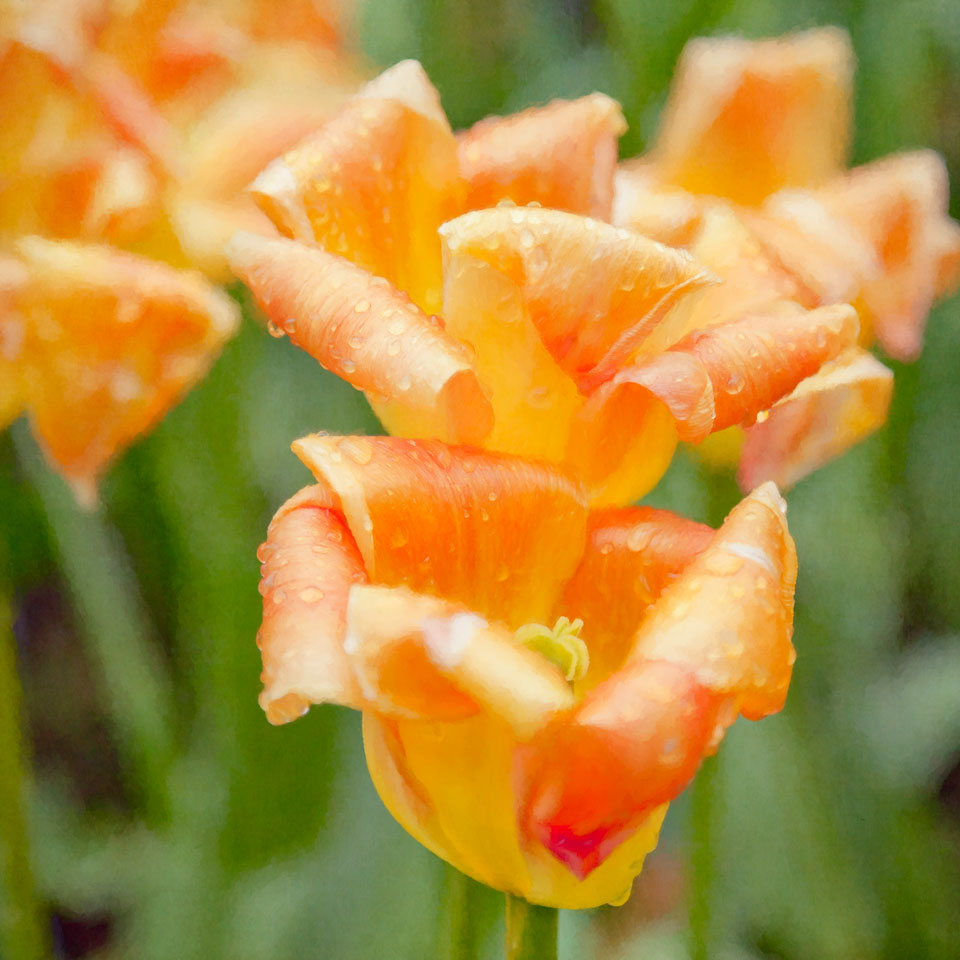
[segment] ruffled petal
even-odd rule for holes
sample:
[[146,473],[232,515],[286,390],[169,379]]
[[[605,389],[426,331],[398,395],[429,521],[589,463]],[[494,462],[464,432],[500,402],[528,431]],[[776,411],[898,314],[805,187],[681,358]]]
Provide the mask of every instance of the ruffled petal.
[[946,167],[941,157],[931,150],[894,155],[853,170],[817,191],[817,197],[834,216],[860,233],[872,245],[880,264],[879,272],[865,280],[861,297],[878,340],[889,354],[901,360],[914,360],[922,348],[925,323],[932,303],[943,290],[958,255],[958,237],[955,224],[947,216],[948,187]]
[[559,712],[573,706],[573,693],[559,670],[545,658],[515,642],[509,630],[445,600],[412,592],[404,587],[368,586],[352,587],[347,608],[347,629],[344,647],[369,707],[380,713],[445,720],[462,719],[480,710],[507,723],[517,737],[529,737]]
[[470,213],[443,227],[446,256],[472,257],[487,262],[515,284],[540,338],[557,363],[586,391],[611,377],[626,358],[640,346],[674,306],[690,294],[716,282],[714,277],[686,254],[628,231],[588,218],[553,210],[502,207]]
[[614,178],[614,195],[611,220],[615,225],[625,227],[670,246],[686,247],[690,244],[700,223],[702,204],[700,198],[683,189],[663,183],[658,177],[655,165],[640,158],[619,165]]
[[587,695],[571,718],[552,724],[520,751],[520,823],[525,834],[544,847],[581,881],[601,866],[654,810],[678,794],[694,775],[715,734],[721,705],[684,665],[648,660],[623,668]]
[[93,500],[96,477],[114,454],[159,419],[206,370],[225,340],[235,331],[239,320],[234,302],[200,277],[150,260],[103,247],[50,241],[28,236],[15,245],[30,278],[16,300],[26,325],[27,353],[31,367],[27,397],[35,429],[50,456],[85,501]]
[[584,623],[582,634],[588,645],[590,658],[589,669],[584,685],[588,690],[608,677],[622,665],[644,613],[686,566],[707,547],[714,535],[712,528],[669,512],[648,507],[604,509],[592,512],[588,523],[587,544],[580,564],[565,588],[555,615],[582,619]]
[[644,661],[666,661],[685,668],[716,697],[730,698],[739,712],[750,719],[758,719],[783,708],[795,655],[791,642],[793,622],[793,599],[797,568],[796,551],[785,521],[786,505],[773,484],[763,484],[734,508],[707,548],[683,570],[678,579],[667,588],[641,624],[627,663],[640,666]]
[[835,28],[820,28],[769,40],[751,41],[736,37],[705,38],[689,41],[680,59],[652,155],[664,180],[695,193],[713,194],[747,205],[759,205],[766,196],[785,186],[819,184],[843,167],[848,147],[854,58],[847,33]]
[[664,324],[644,347],[643,353],[648,356],[675,344],[692,332],[738,320],[747,315],[764,312],[786,301],[794,301],[808,308],[820,305],[818,297],[800,281],[797,275],[778,262],[755,231],[747,223],[743,213],[725,204],[703,202],[701,206],[701,219],[690,245],[691,255],[719,277],[722,281],[681,305],[674,313],[669,324]]
[[255,198],[280,231],[291,238],[318,242],[321,246],[392,282],[429,313],[439,309],[441,272],[438,226],[462,210],[464,185],[459,172],[456,141],[448,126],[438,119],[433,101],[413,107],[408,71],[402,70],[371,85],[372,95],[363,90],[299,146],[271,163],[252,185]]
[[351,585],[367,580],[363,564],[355,543],[340,514],[332,508],[332,499],[316,486],[301,492],[278,511],[257,554],[262,563],[260,590],[263,596],[263,622],[257,637],[263,660],[261,705],[271,723],[284,723],[303,715],[311,703],[331,702],[358,708],[365,704],[343,645],[346,628],[347,601]]
[[306,244],[281,238],[268,238],[252,234],[237,234],[227,253],[233,269],[249,286],[274,324],[321,364],[367,392],[388,427],[393,427],[398,416],[412,435],[439,436],[455,441],[480,442],[491,430],[492,416],[467,348],[444,331],[437,320],[426,316],[403,293],[345,260]]
[[585,434],[605,424],[622,423],[625,436],[635,418],[648,416],[652,397],[664,405],[674,419],[680,439],[698,443],[710,433],[737,424],[750,423],[803,380],[856,341],[858,326],[856,312],[847,304],[806,311],[793,302],[783,301],[767,312],[704,330],[695,331],[665,352],[625,368],[590,397],[579,417]]
[[796,554],[784,520],[784,505],[772,484],[759,489],[736,507],[708,546],[665,589],[642,622],[626,664],[587,695],[573,715],[547,727],[520,752],[520,821],[526,833],[544,846],[578,877],[585,877],[603,863],[650,811],[678,794],[693,776],[704,754],[713,751],[738,712],[755,720],[782,707],[794,657],[791,640]]
[[859,348],[852,348],[802,382],[794,391],[771,408],[767,417],[748,428],[741,451],[738,477],[741,487],[750,489],[770,479],[783,488],[789,487],[865,438],[885,423],[893,388],[893,373],[869,353]]
[[520,205],[536,203],[544,207],[569,211],[606,220],[610,218],[618,138],[627,128],[619,105],[607,96],[596,93],[573,101],[559,100],[504,117],[488,117],[458,136],[461,170],[468,183],[466,209],[475,210],[493,206],[507,197]]
[[514,629],[528,622],[543,622],[553,610],[562,587],[575,568],[583,551],[587,513],[582,490],[560,469],[546,464],[426,440],[414,441],[391,437],[331,437],[312,435],[294,442],[293,450],[338,499],[373,583],[408,587],[416,592],[441,597],[493,621],[500,621]]

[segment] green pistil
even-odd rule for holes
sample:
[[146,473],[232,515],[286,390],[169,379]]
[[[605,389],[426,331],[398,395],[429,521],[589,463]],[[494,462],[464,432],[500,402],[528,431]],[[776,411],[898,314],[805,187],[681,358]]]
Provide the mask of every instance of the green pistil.
[[569,683],[581,679],[586,673],[589,666],[589,652],[586,644],[579,634],[584,622],[578,618],[571,622],[568,617],[562,616],[556,622],[552,629],[537,623],[526,624],[516,631],[515,637],[518,642],[542,655],[560,669]]

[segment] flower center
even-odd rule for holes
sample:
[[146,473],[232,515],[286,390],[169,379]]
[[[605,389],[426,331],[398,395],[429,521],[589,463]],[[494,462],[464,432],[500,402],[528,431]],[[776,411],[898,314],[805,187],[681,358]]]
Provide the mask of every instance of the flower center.
[[579,680],[586,674],[589,664],[589,652],[586,644],[579,634],[584,622],[578,618],[571,622],[568,617],[562,616],[556,622],[552,629],[542,624],[532,623],[520,627],[515,633],[515,639],[521,644],[539,653],[559,668],[568,682]]

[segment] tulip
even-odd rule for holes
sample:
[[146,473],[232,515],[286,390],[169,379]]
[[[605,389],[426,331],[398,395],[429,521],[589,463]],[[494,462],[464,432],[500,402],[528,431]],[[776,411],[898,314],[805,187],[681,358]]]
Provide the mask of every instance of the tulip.
[[[418,63],[405,60],[367,85],[317,132],[263,170],[251,192],[286,240],[237,236],[228,253],[235,273],[247,282],[277,329],[366,394],[389,432],[407,436],[435,437],[562,463],[584,480],[593,503],[625,504],[647,493],[667,468],[679,439],[699,444],[712,434],[771,416],[772,426],[753,436],[749,465],[771,460],[764,439],[785,415],[778,405],[801,407],[810,425],[791,480],[865,436],[885,418],[892,382],[890,371],[857,349],[857,322],[841,296],[858,292],[853,284],[820,298],[768,252],[732,211],[710,218],[687,191],[675,190],[680,206],[665,217],[679,226],[665,241],[688,240],[694,258],[599,221],[624,212],[624,175],[613,192],[616,139],[625,127],[617,104],[599,94],[482,121],[458,137],[452,133],[436,92]],[[416,333],[389,318],[420,308]],[[361,328],[349,313],[351,295],[358,310],[373,305]],[[430,369],[430,389],[410,388]],[[497,202],[531,205],[490,208]],[[808,380],[799,400],[791,394]]]
[[363,711],[364,747],[373,782],[390,812],[421,843],[475,879],[542,905],[575,909],[623,901],[655,840],[669,800],[679,793],[739,714],[755,720],[781,709],[795,656],[790,642],[796,561],[781,499],[772,483],[761,487],[735,507],[719,531],[649,507],[590,510],[584,487],[551,464],[434,441],[310,435],[293,446],[317,480],[279,508],[261,550],[264,617],[258,640],[264,663],[261,704],[272,723],[293,721],[315,703],[336,702]]
[[272,226],[240,189],[263,165],[314,128],[340,97],[347,71],[332,13],[305,2],[278,27],[268,5],[255,0],[238,4],[198,5],[179,3],[83,4],[43,0],[4,15],[0,27],[0,111],[5,117],[0,166],[0,429],[23,411],[29,414],[41,445],[84,505],[95,502],[97,478],[114,455],[159,419],[207,369],[240,320],[237,308],[211,281],[228,278],[222,247],[237,227],[270,234]]
[[[944,162],[932,150],[898,154],[849,171],[844,169],[849,141],[854,58],[846,33],[825,27],[760,42],[730,37],[692,40],[683,52],[651,152],[621,165],[616,176],[613,221],[663,241],[685,247],[727,282],[727,311],[769,292],[772,275],[794,288],[785,294],[809,307],[852,301],[861,318],[861,345],[868,346],[875,337],[887,353],[899,360],[914,360],[921,350],[926,317],[934,301],[956,288],[960,261],[960,227],[947,216],[948,186]],[[850,349],[763,414],[757,425],[706,445],[707,458],[740,461],[740,481],[748,489],[766,478],[788,487],[883,424],[892,392],[891,372],[862,349]],[[718,289],[698,304],[702,316],[715,316],[725,291]],[[730,256],[735,249],[749,250],[749,258]]]

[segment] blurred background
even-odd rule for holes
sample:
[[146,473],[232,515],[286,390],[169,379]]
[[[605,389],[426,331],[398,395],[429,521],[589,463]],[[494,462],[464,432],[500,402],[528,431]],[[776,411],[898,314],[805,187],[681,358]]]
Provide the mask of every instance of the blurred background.
[[[254,642],[260,614],[256,552],[274,508],[309,479],[287,445],[307,431],[375,432],[380,428],[361,396],[283,340],[273,340],[245,299],[246,322],[205,381],[111,469],[98,513],[83,514],[40,456],[23,420],[0,438],[0,617],[12,624],[21,681],[25,763],[32,765],[25,825],[10,807],[0,810],[8,875],[27,876],[28,864],[11,862],[12,837],[29,836],[34,879],[62,957],[261,960],[434,957],[448,879],[444,865],[406,835],[383,810],[365,773],[357,714],[329,706],[292,725],[270,728],[257,705],[259,658]],[[795,641],[799,656],[787,710],[758,726],[741,721],[727,738],[715,779],[714,956],[725,958],[958,958],[960,950],[960,300],[934,310],[922,360],[896,369],[896,393],[888,429],[790,492],[790,523],[801,557]],[[733,31],[756,37],[829,22],[849,28],[857,55],[855,163],[906,147],[932,146],[945,154],[960,201],[960,5],[950,0],[792,0],[677,0],[661,4],[630,0],[371,0],[356,10],[351,42],[372,71],[406,56],[422,59],[456,127],[551,98],[603,90],[622,102],[630,125],[622,151],[637,154],[652,133],[677,56],[690,36]],[[628,905],[562,917],[562,956],[670,960],[688,956],[689,799],[680,798]],[[649,502],[712,521],[732,482],[681,454]],[[492,958],[501,951],[500,897],[481,893],[473,918]],[[16,775],[15,743],[0,743],[4,777]],[[0,710],[16,710],[17,689],[0,689]],[[2,908],[18,910],[16,888]]]

